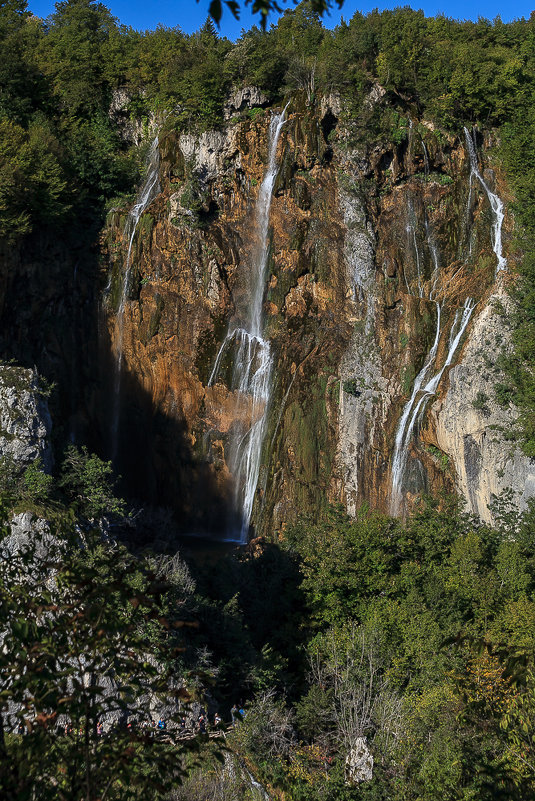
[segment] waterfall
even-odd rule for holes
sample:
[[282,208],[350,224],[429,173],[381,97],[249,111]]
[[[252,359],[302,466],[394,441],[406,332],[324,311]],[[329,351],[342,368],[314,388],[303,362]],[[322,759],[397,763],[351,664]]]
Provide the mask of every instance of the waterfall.
[[424,173],[427,178],[430,172],[430,165],[427,148],[424,140],[422,136],[420,136],[424,157]]
[[507,266],[507,262],[502,252],[502,227],[504,218],[503,203],[499,197],[490,190],[479,170],[475,144],[468,130],[464,127],[465,138],[471,166],[469,204],[471,200],[472,182],[473,177],[477,178],[485,191],[489,200],[494,216],[491,238],[493,250],[497,259],[496,275]]
[[442,306],[436,301],[437,322],[434,341],[423,366],[414,381],[411,397],[405,406],[397,428],[391,474],[391,497],[390,510],[393,515],[398,514],[401,501],[401,492],[412,429],[409,423],[409,418],[417,396],[428,373],[435,359],[440,337]]
[[116,343],[116,358],[114,382],[112,419],[111,425],[112,453],[113,462],[117,457],[120,414],[121,379],[123,358],[124,315],[130,283],[132,264],[132,248],[137,227],[141,216],[147,207],[160,192],[159,177],[159,159],[158,136],[156,136],[151,145],[146,160],[146,178],[137,195],[135,204],[129,211],[123,232],[123,239],[128,241],[128,248],[121,297],[116,319],[117,338]]
[[278,170],[276,157],[279,138],[285,121],[286,106],[281,114],[273,116],[269,127],[268,162],[256,203],[254,223],[254,230],[257,246],[250,273],[248,305],[246,309],[236,309],[243,325],[229,331],[219,350],[208,384],[212,385],[217,380],[223,356],[229,346],[235,349],[232,389],[235,394],[234,423],[229,435],[229,449],[227,461],[234,483],[234,508],[240,519],[232,522],[229,540],[246,543],[258,480],[262,446],[264,438],[271,390],[272,357],[270,343],[263,338],[263,302],[269,253],[269,219],[273,188]]
[[436,301],[437,315],[437,323],[434,343],[422,368],[415,380],[411,396],[404,408],[396,433],[394,453],[392,463],[390,509],[391,514],[396,515],[400,512],[402,500],[402,489],[410,444],[416,420],[421,419],[426,403],[436,392],[444,371],[450,366],[475,307],[475,303],[472,298],[466,298],[462,311],[457,311],[450,332],[447,357],[442,367],[424,383],[435,360],[440,336],[440,327],[441,307]]

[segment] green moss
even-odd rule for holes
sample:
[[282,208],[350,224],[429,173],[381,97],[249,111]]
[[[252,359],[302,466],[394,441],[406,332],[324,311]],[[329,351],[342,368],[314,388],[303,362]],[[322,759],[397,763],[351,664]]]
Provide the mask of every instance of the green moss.
[[415,369],[414,365],[410,364],[402,369],[401,374],[401,382],[404,394],[406,396],[410,395],[411,389],[414,381],[415,375]]
[[[339,392],[339,382],[335,381],[328,385],[329,375],[321,372],[316,373],[313,366],[309,364],[309,373],[293,384],[292,399],[286,399],[286,409],[281,409],[281,404],[289,385],[288,376],[275,375],[274,384],[278,389],[278,397],[273,399],[265,442],[263,458],[264,464],[269,463],[270,476],[265,485],[269,488],[266,502],[268,506],[277,502],[278,475],[282,464],[289,480],[291,505],[295,512],[306,510],[316,512],[325,506],[332,468],[332,458],[333,446],[330,440],[326,400],[328,396],[330,402],[337,400]],[[269,515],[264,508],[263,519],[269,519]]]
[[157,334],[159,330],[163,311],[165,305],[164,300],[159,293],[156,297],[156,307],[151,316],[148,327],[147,334],[147,338],[145,344]]
[[289,241],[289,249],[300,251],[306,238],[308,229],[308,223],[305,221],[299,221],[290,232]]
[[437,447],[433,445],[428,445],[427,450],[434,458],[438,463],[439,468],[442,472],[446,472],[449,468],[450,464],[450,460],[448,454],[444,452]]

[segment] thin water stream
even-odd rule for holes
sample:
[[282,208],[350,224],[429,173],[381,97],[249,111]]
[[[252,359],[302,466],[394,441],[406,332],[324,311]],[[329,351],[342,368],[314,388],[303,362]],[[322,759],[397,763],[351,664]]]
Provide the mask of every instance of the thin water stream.
[[116,318],[116,356],[114,380],[111,431],[112,459],[115,462],[117,456],[120,421],[121,397],[121,384],[123,360],[124,330],[124,317],[130,284],[132,268],[132,250],[135,235],[139,221],[144,211],[160,192],[159,175],[159,159],[158,136],[156,136],[151,145],[146,160],[146,178],[137,195],[135,204],[129,211],[123,231],[123,239],[129,241],[120,302]]
[[[415,426],[421,422],[428,400],[435,395],[444,372],[452,363],[455,354],[468,325],[476,304],[472,298],[466,298],[463,308],[457,310],[450,332],[446,359],[442,367],[437,370],[434,366],[441,333],[441,319],[444,305],[435,300],[439,263],[438,254],[427,219],[425,220],[426,236],[434,267],[430,289],[427,295],[427,300],[434,300],[437,313],[437,317],[434,341],[421,369],[415,379],[410,397],[403,409],[396,432],[391,472],[390,511],[394,516],[400,513],[403,500],[403,486],[405,478],[410,446]],[[473,181],[477,178],[487,195],[494,217],[491,232],[492,247],[497,259],[496,277],[507,263],[502,251],[502,226],[504,217],[503,204],[500,198],[490,190],[479,170],[475,144],[469,132],[465,126],[464,131],[470,164],[469,192],[466,213],[469,222],[473,190]],[[409,222],[407,226],[408,237],[412,239],[416,255],[418,286],[418,296],[423,297],[420,266],[415,229],[414,209],[411,201],[409,205]],[[469,255],[471,255],[471,237],[469,237]],[[413,295],[406,280],[408,293]]]
[[504,218],[503,203],[499,197],[491,191],[479,170],[476,149],[474,141],[467,128],[463,127],[471,166],[469,204],[471,200],[472,180],[474,176],[479,181],[486,193],[494,215],[494,221],[491,233],[492,246],[497,259],[496,275],[507,266],[507,261],[503,255],[502,248],[502,227]]

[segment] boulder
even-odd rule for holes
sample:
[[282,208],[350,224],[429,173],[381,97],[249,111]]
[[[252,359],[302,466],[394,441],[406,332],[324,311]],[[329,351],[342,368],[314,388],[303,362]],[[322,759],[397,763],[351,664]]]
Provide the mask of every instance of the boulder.
[[361,782],[370,781],[373,777],[373,756],[368,747],[365,737],[357,737],[352,748],[346,758],[346,782],[356,784]]

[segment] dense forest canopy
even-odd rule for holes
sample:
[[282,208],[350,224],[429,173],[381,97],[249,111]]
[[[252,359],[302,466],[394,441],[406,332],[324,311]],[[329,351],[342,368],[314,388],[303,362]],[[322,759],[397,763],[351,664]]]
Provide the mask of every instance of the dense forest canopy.
[[[524,115],[533,94],[534,20],[504,24],[500,21],[457,22],[445,17],[429,18],[407,7],[364,15],[358,13],[331,32],[323,27],[320,17],[307,2],[286,13],[266,33],[254,27],[233,43],[219,36],[210,18],[196,34],[186,35],[178,28],[160,28],[142,33],[121,26],[104,5],[88,0],[68,0],[57,4],[55,13],[45,21],[33,17],[22,0],[2,2],[0,41],[2,62],[0,109],[3,128],[3,200],[2,230],[9,235],[26,232],[35,223],[52,219],[71,208],[74,185],[95,204],[131,186],[134,176],[132,160],[121,146],[108,113],[112,93],[119,87],[129,89],[132,114],[158,109],[174,114],[177,124],[207,128],[221,123],[224,99],[231,85],[252,84],[260,87],[273,99],[309,86],[313,92],[340,91],[357,117],[364,95],[377,80],[402,104],[410,104],[443,127],[457,129],[462,123],[498,125]],[[21,159],[22,152],[37,153],[40,147],[48,158]],[[19,163],[40,161],[38,174]]]

